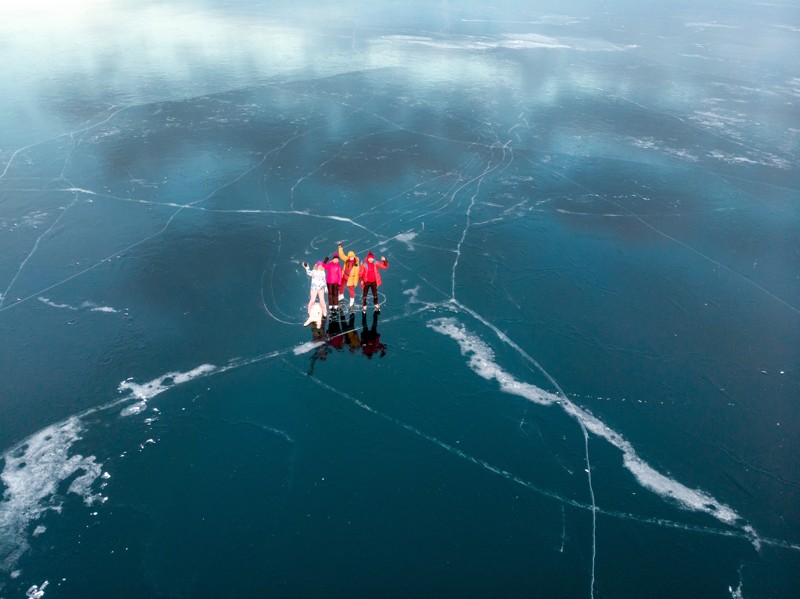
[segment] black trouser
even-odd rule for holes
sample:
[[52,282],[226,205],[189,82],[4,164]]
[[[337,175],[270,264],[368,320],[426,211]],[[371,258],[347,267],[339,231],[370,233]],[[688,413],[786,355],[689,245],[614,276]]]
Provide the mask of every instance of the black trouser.
[[327,283],[328,295],[328,302],[331,307],[338,306],[339,284],[337,283]]
[[373,297],[373,303],[378,306],[378,299],[377,282],[364,282],[363,287],[362,302],[362,306],[366,307],[367,301],[367,293],[371,288]]

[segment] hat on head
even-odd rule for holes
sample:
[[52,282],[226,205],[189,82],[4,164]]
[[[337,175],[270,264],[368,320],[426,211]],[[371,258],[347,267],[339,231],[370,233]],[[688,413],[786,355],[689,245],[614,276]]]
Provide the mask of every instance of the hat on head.
[[350,260],[354,260],[355,258],[355,254],[353,251],[349,251],[347,255],[347,259]]
[[375,256],[374,256],[373,252],[369,251],[367,255],[367,260],[370,260],[368,259],[373,258],[373,260]]
[[324,263],[322,261],[318,261],[315,263],[315,267],[322,266],[324,266]]

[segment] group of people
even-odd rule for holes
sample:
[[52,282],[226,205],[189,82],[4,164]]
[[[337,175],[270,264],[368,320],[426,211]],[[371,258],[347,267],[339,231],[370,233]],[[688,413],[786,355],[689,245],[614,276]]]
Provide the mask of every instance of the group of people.
[[326,318],[328,312],[324,294],[327,292],[332,314],[339,312],[339,302],[344,300],[345,288],[350,292],[349,308],[352,312],[356,295],[356,286],[360,285],[362,292],[362,312],[366,312],[368,294],[371,290],[375,314],[380,313],[380,305],[378,295],[378,288],[382,283],[380,271],[389,267],[388,260],[383,256],[377,261],[372,251],[368,252],[364,261],[361,263],[353,251],[345,252],[342,242],[338,242],[337,253],[329,260],[327,256],[321,261],[316,262],[312,269],[306,261],[302,264],[311,280],[310,299],[308,306],[309,322],[314,320],[314,313],[321,313],[321,318]]

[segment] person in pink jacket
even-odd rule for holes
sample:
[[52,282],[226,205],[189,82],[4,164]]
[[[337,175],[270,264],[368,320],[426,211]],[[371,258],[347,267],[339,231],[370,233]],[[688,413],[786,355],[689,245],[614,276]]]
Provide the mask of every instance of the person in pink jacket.
[[339,309],[338,305],[339,299],[339,286],[342,276],[342,270],[340,265],[338,256],[335,254],[329,263],[327,256],[324,261],[324,267],[327,272],[326,277],[328,296],[328,300],[332,313],[336,313]]
[[362,312],[366,312],[367,296],[369,290],[372,290],[374,309],[376,313],[380,312],[377,288],[382,284],[380,273],[380,269],[387,269],[389,266],[388,260],[382,256],[380,261],[376,261],[373,253],[369,252],[366,259],[362,264],[360,269],[359,276],[362,288]]

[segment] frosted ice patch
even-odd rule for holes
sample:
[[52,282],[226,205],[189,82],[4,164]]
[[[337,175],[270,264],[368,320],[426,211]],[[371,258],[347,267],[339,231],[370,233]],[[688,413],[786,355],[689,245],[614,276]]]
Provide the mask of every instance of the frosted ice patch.
[[[741,517],[732,509],[701,490],[692,489],[658,472],[637,455],[632,445],[619,434],[593,415],[579,407],[566,398],[550,393],[531,384],[518,381],[497,364],[492,349],[476,335],[469,333],[463,325],[453,318],[439,318],[427,323],[430,328],[453,339],[459,344],[462,354],[468,358],[468,365],[477,374],[487,380],[497,380],[502,391],[519,396],[543,405],[558,403],[589,432],[605,440],[622,452],[624,467],[631,472],[641,486],[687,510],[707,513],[725,524],[741,523]],[[757,540],[755,532],[750,530],[750,536]]]
[[99,495],[93,493],[91,487],[102,472],[101,464],[97,463],[94,456],[85,457],[78,454],[70,454],[71,447],[80,437],[83,427],[81,421],[74,417],[42,429],[2,454],[5,466],[0,478],[6,487],[0,507],[0,530],[4,531],[0,539],[0,569],[7,571],[11,570],[19,558],[29,547],[26,536],[29,524],[49,510],[59,511],[61,505],[58,499],[59,487],[66,480],[73,479],[66,492],[78,495],[88,505],[100,500]]
[[406,233],[398,234],[394,239],[406,244],[408,251],[414,251],[414,246],[411,242],[416,238],[417,234],[416,232],[408,232]]
[[300,355],[308,352],[324,344],[324,342],[318,341],[310,341],[298,345],[292,349],[294,355]]
[[141,401],[126,407],[120,412],[121,417],[126,417],[138,414],[145,410],[147,407],[146,401]]
[[[216,366],[209,364],[204,364],[186,372],[170,372],[148,382],[142,384],[138,384],[129,379],[121,382],[118,388],[118,392],[130,391],[133,397],[141,400],[144,402],[177,385],[182,384],[209,374],[217,370]],[[133,413],[138,413],[139,410],[124,415],[129,415]]]
[[423,303],[419,299],[419,293],[420,287],[418,285],[413,288],[403,290],[403,295],[407,296],[409,303],[415,304],[418,303]]

